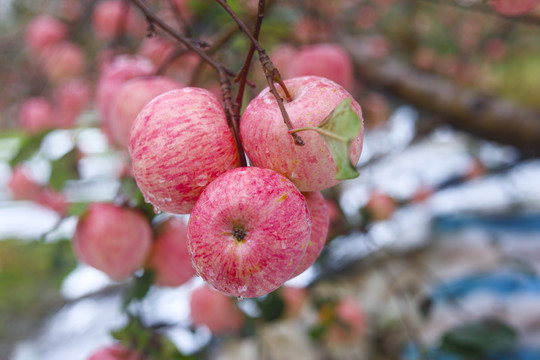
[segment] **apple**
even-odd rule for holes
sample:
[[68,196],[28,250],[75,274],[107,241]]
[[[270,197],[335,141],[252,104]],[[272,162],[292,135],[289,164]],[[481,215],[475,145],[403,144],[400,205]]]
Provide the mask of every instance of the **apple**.
[[100,74],[97,85],[95,99],[97,108],[107,133],[108,130],[108,124],[110,109],[114,99],[124,82],[133,78],[150,75],[155,72],[155,68],[151,61],[143,57],[139,56],[122,55],[114,58],[105,64]]
[[85,70],[86,62],[83,52],[80,46],[74,43],[65,41],[49,47],[42,53],[43,65],[43,69],[48,79],[54,84],[58,84],[64,80],[82,75]]
[[[254,166],[269,168],[286,176],[303,192],[318,191],[334,186],[342,181],[335,179],[336,169],[336,164],[322,137],[314,131],[304,131],[299,133],[306,146],[296,146],[284,122],[277,103],[267,87],[248,104],[242,116],[240,124],[240,133],[245,152]],[[342,100],[349,98],[352,100],[352,107],[361,119],[362,115],[360,106],[343,87],[328,79],[314,76],[306,76],[285,80],[285,84],[293,98],[291,102],[283,102],[294,128],[309,126],[316,126],[326,118]],[[363,139],[363,130],[351,143],[349,155],[352,163],[356,164],[360,156]]]
[[42,190],[35,199],[37,203],[50,209],[56,212],[59,216],[64,216],[67,214],[69,207],[66,197],[61,193],[51,188],[43,188]]
[[214,288],[229,296],[241,297],[258,297],[275,290],[288,280],[300,263],[304,255],[311,236],[311,221],[306,200],[293,183],[280,174],[268,169],[253,167],[244,167],[230,170],[211,182],[201,195],[192,210],[188,226],[188,243],[193,265],[200,276]]
[[284,286],[279,289],[279,294],[284,302],[285,304],[285,308],[283,318],[295,318],[299,316],[303,307],[307,300],[308,294],[305,288],[289,286]]
[[368,201],[364,207],[368,214],[371,221],[381,221],[389,219],[393,214],[397,208],[397,205],[395,200],[387,194],[379,191],[373,191],[369,196]]
[[174,44],[166,39],[159,36],[153,36],[151,37],[146,37],[142,40],[138,49],[138,54],[152,61],[156,67],[161,66],[164,62],[174,51]]
[[92,26],[98,38],[104,40],[112,40],[124,32],[135,37],[140,38],[144,36],[146,29],[146,24],[130,3],[122,0],[106,0],[98,3],[94,9],[92,16]]
[[181,84],[169,78],[161,76],[153,76],[151,77],[143,77],[131,79],[125,82],[119,90],[111,106],[110,119],[109,126],[113,137],[116,143],[127,150],[129,141],[129,137],[131,126],[138,114],[149,101],[161,94],[170,90],[183,87]]
[[488,3],[494,10],[503,15],[508,16],[517,16],[526,14],[534,9],[540,4],[540,0],[490,0]]
[[187,87],[169,91],[153,99],[141,111],[132,125],[129,146],[134,177],[145,198],[159,210],[177,214],[186,214],[190,212],[197,199],[206,186],[221,174],[241,164],[233,135],[227,124],[223,107],[218,99],[210,91],[199,88]]
[[92,95],[92,91],[88,80],[80,77],[76,77],[63,82],[54,90],[54,98],[57,105],[58,111],[57,117],[55,121],[57,126],[61,128],[67,128],[71,127],[76,119],[90,102]]
[[79,260],[105,273],[115,280],[121,280],[127,278],[135,271],[142,267],[150,250],[152,241],[152,230],[149,222],[142,214],[135,210],[121,207],[107,203],[91,203],[86,213],[82,215],[77,224],[73,240],[74,250]]
[[365,334],[366,322],[365,315],[362,309],[352,297],[347,297],[342,299],[337,303],[334,314],[334,320],[327,329],[324,335],[324,341],[329,344],[350,344],[355,343]]
[[42,186],[33,179],[31,174],[27,167],[21,164],[18,164],[13,168],[11,176],[6,186],[10,189],[12,195],[15,200],[34,200],[41,194],[42,190]]
[[27,99],[20,105],[18,113],[18,120],[22,129],[30,133],[36,133],[45,130],[51,129],[55,127],[55,109],[51,102],[43,97],[33,97]]
[[191,294],[190,301],[190,313],[193,324],[197,326],[204,326],[208,327],[212,334],[216,335],[221,333],[238,331],[242,326],[244,322],[244,315],[232,300],[232,299],[216,291],[205,285],[196,288]]
[[28,48],[37,54],[39,54],[48,47],[58,43],[66,39],[67,35],[67,28],[64,23],[53,17],[45,14],[41,14],[33,18],[27,26],[25,36],[25,43]]
[[187,246],[187,226],[183,220],[173,216],[158,226],[150,254],[147,263],[147,267],[155,272],[154,282],[158,285],[163,286],[175,287],[183,284],[193,277],[196,273],[192,266]]
[[311,236],[306,252],[298,266],[291,277],[294,277],[302,273],[313,264],[321,252],[326,242],[330,221],[328,208],[324,198],[319,191],[303,193],[307,202],[308,208],[311,218],[312,227]]
[[129,349],[120,344],[113,344],[115,345],[110,345],[100,348],[90,355],[87,360],[144,360],[141,354],[134,350]]
[[285,78],[292,78],[311,75],[328,78],[344,87],[347,91],[351,91],[354,85],[354,74],[352,61],[349,55],[341,45],[330,43],[317,44],[304,46],[298,49],[294,57],[292,57],[289,64],[285,69]]

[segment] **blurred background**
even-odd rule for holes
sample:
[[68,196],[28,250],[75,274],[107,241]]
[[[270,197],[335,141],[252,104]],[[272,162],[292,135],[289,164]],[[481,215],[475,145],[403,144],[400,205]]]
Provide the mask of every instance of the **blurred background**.
[[[154,359],[540,359],[540,80],[540,10],[535,1],[517,2],[469,0],[268,0],[259,40],[285,78],[311,74],[328,77],[344,86],[362,106],[364,121],[364,146],[358,165],[359,177],[323,191],[331,220],[326,246],[313,266],[268,296],[238,301],[209,290],[196,275],[178,287],[149,285],[141,271],[126,281],[112,281],[106,274],[77,260],[71,242],[79,216],[94,202],[109,202],[139,208],[157,225],[172,215],[153,211],[144,202],[130,174],[129,154],[111,129],[108,108],[125,80],[157,73],[185,85],[204,87],[221,96],[217,73],[157,27],[147,26],[144,15],[132,3],[120,0],[53,1],[3,0],[0,4],[0,342],[0,359],[27,360],[86,359],[107,345],[130,347]],[[236,72],[242,67],[250,43],[216,1],[146,0],[150,9],[177,31],[199,41],[198,46]],[[149,67],[126,76],[111,75],[111,65],[119,58],[145,60]],[[231,7],[251,28],[256,20],[257,0],[229,0]],[[255,58],[248,78],[255,86],[246,88],[245,103],[266,86],[262,70]],[[106,82],[117,82],[113,90],[103,90]]]

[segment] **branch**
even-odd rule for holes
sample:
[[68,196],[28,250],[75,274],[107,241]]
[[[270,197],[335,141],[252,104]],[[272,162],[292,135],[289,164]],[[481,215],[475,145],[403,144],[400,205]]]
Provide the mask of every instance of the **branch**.
[[511,145],[522,151],[524,155],[540,155],[540,111],[513,104],[500,98],[468,89],[462,88],[450,81],[435,75],[419,71],[414,67],[402,61],[393,58],[383,59],[373,59],[357,39],[345,39],[342,44],[349,50],[355,63],[358,76],[364,81],[383,88],[395,94],[404,100],[422,109],[428,110],[438,114],[449,124],[456,128],[489,140]]

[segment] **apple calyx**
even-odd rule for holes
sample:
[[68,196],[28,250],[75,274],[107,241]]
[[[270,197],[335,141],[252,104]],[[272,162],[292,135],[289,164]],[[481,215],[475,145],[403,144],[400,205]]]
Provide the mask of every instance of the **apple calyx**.
[[360,118],[352,107],[351,99],[347,98],[340,102],[330,114],[316,127],[303,127],[290,130],[289,133],[293,134],[297,132],[310,130],[315,131],[322,137],[328,147],[332,156],[336,163],[337,169],[335,177],[338,180],[342,180],[356,178],[359,174],[349,158],[349,150],[351,141],[359,135],[362,130],[363,125]]
[[240,243],[241,243],[245,242],[245,238],[247,234],[245,229],[244,228],[239,226],[235,226],[233,229],[233,231],[232,235],[235,240]]

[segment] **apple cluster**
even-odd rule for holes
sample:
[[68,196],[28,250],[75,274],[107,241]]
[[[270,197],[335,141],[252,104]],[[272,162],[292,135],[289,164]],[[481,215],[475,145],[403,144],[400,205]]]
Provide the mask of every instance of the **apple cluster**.
[[[277,102],[267,87],[247,105],[240,122],[241,143],[252,166],[242,167],[234,136],[227,124],[224,108],[218,98],[208,90],[192,87],[184,87],[167,91],[156,97],[143,107],[133,122],[130,133],[129,144],[133,175],[146,200],[158,210],[176,214],[190,214],[187,242],[192,264],[197,273],[214,288],[227,295],[238,297],[258,297],[277,289],[286,281],[304,271],[316,260],[326,240],[329,218],[325,201],[320,192],[339,183],[336,179],[337,164],[322,137],[314,131],[302,131],[303,146],[295,145],[289,130],[285,124]],[[285,84],[292,98],[283,103],[294,128],[312,128],[322,123],[343,100],[350,99],[353,112],[361,119],[361,107],[343,87],[328,79],[315,76],[305,76],[286,80]],[[348,158],[354,164],[359,160],[362,144],[362,131],[349,143]]]

